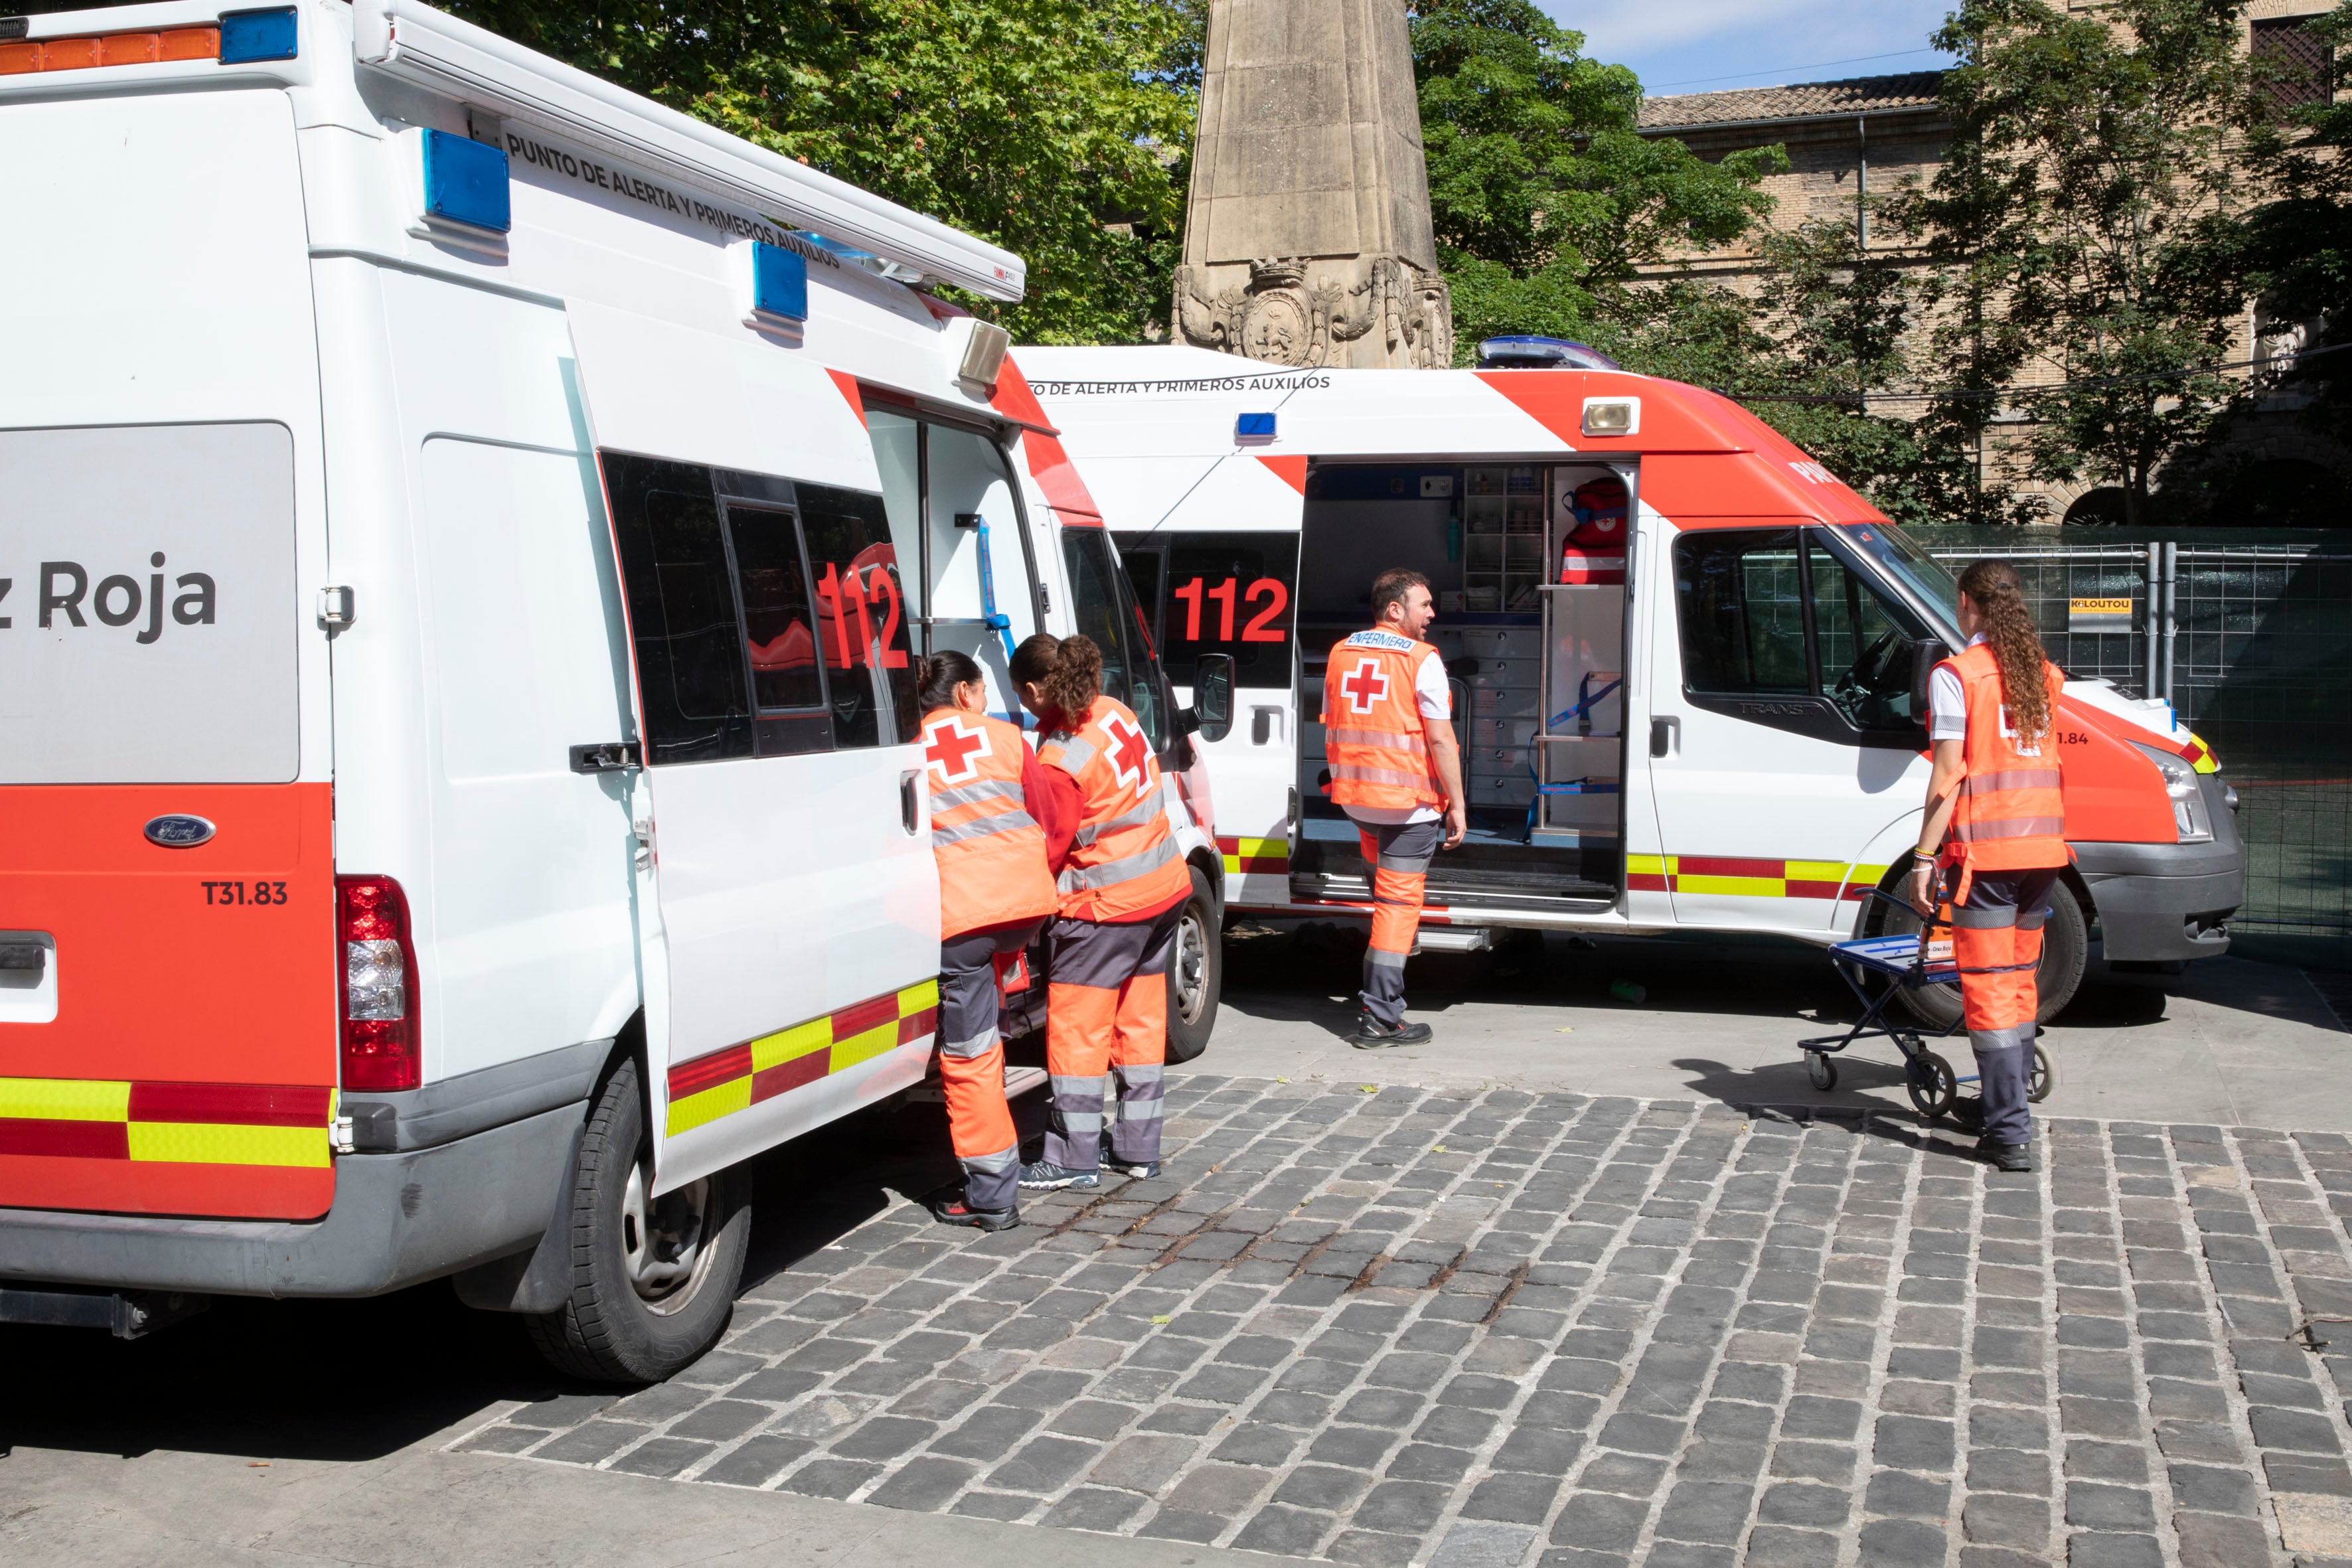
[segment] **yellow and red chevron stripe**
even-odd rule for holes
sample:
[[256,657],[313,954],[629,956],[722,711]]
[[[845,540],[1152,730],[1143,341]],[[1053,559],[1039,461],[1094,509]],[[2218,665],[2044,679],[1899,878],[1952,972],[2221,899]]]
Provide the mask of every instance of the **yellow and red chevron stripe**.
[[330,1166],[329,1125],[334,1118],[335,1090],[330,1087],[0,1078],[0,1154],[131,1162],[322,1168]]
[[1255,872],[1286,874],[1288,869],[1287,838],[1220,837],[1216,841],[1227,875],[1234,875]]
[[671,1066],[668,1074],[668,1105],[664,1136],[673,1137],[937,1033],[938,981],[932,978],[768,1035]]
[[1689,856],[1634,855],[1626,856],[1627,884],[1631,889],[1732,896],[1862,900],[1887,871],[1887,866],[1834,862]]

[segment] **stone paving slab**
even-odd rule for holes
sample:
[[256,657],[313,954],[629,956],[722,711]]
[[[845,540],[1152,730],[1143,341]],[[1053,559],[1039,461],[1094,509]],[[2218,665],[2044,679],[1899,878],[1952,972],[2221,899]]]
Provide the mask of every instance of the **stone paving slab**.
[[1162,1177],[1034,1201],[1024,1228],[990,1237],[944,1228],[902,1203],[748,1291],[722,1347],[670,1383],[622,1397],[577,1394],[530,1404],[459,1438],[455,1448],[900,1509],[1305,1556],[1375,1568],[1843,1563],[2229,1568],[2352,1558],[2352,1485],[2343,1388],[2352,1384],[2352,1137],[2207,1126],[2052,1121],[2041,1174],[1990,1173],[1948,1135],[1889,1120],[1801,1120],[1712,1104],[1492,1089],[1299,1084],[1194,1075],[1170,1080],[1171,1155]]

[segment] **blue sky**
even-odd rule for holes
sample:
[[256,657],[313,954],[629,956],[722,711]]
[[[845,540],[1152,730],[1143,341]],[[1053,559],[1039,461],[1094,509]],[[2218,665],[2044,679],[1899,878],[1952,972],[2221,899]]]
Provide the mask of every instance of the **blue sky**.
[[1586,33],[1591,57],[1633,67],[1649,92],[1685,93],[1732,89],[1930,68],[1946,59],[1925,50],[1927,37],[1953,6],[1950,0],[1538,0],[1562,25]]

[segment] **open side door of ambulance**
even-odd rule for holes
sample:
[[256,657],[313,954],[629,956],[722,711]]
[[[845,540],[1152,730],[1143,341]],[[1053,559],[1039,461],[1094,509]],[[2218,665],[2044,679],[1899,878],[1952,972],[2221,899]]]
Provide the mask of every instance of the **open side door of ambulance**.
[[637,907],[658,1191],[706,1174],[920,1079],[935,1029],[938,899],[916,744],[899,734],[896,689],[910,673],[909,611],[874,456],[856,408],[822,368],[737,341],[576,301],[570,311],[627,610],[639,752],[625,774],[637,836]]

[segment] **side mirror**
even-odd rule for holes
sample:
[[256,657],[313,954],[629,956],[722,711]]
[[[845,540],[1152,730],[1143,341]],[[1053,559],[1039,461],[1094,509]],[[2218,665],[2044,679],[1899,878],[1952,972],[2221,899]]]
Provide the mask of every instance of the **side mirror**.
[[1197,656],[1194,680],[1194,700],[1192,712],[1198,723],[1196,731],[1204,742],[1214,742],[1222,740],[1229,733],[1233,723],[1235,662],[1231,654],[1203,653]]
[[1912,645],[1912,668],[1910,683],[1910,712],[1913,720],[1924,727],[1929,721],[1930,678],[1936,666],[1952,656],[1943,640],[1928,638],[1915,640]]

